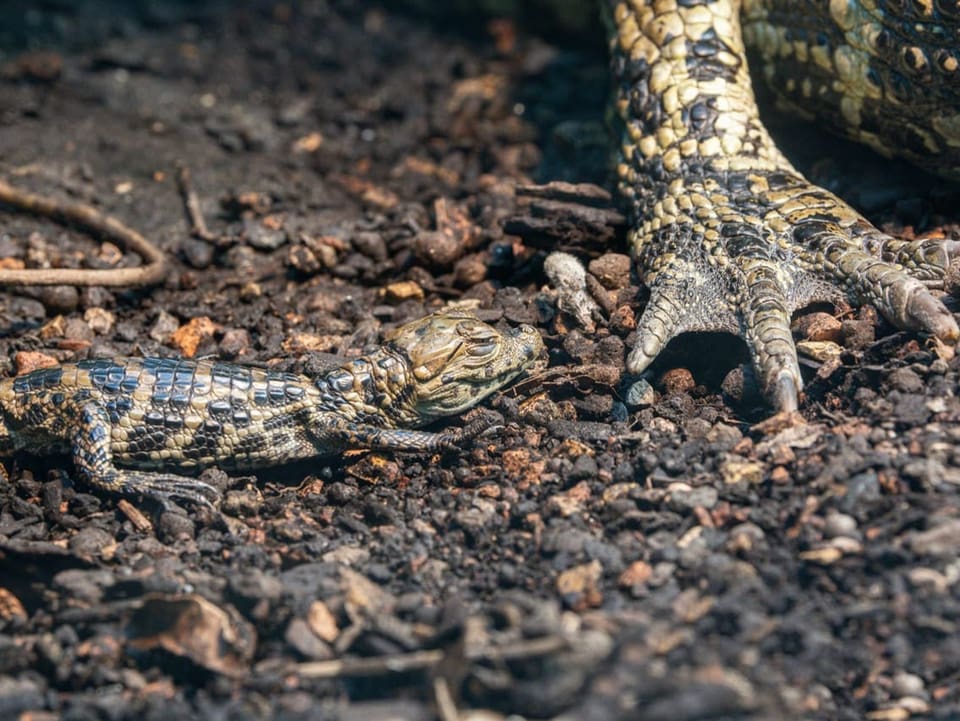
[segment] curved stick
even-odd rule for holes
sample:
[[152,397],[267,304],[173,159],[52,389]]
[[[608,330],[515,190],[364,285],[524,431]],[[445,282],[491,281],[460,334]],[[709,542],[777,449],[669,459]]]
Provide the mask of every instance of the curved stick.
[[146,265],[133,268],[99,269],[67,269],[61,268],[13,270],[0,268],[0,284],[22,285],[137,286],[156,284],[163,280],[167,271],[167,262],[163,253],[147,239],[115,218],[105,215],[90,205],[59,200],[18,189],[0,179],[0,203],[27,212],[77,226],[106,239],[115,241],[138,254],[146,261]]

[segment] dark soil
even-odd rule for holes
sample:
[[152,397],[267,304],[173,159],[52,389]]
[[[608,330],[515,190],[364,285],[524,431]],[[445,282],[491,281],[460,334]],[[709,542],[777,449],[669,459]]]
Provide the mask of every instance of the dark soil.
[[[0,36],[0,171],[18,186],[93,204],[143,232],[176,259],[163,287],[141,290],[51,288],[0,294],[3,371],[39,360],[188,353],[305,372],[322,367],[325,353],[357,354],[395,325],[453,301],[471,304],[492,322],[535,322],[546,336],[550,365],[489,404],[505,418],[501,428],[458,452],[436,456],[357,454],[230,479],[208,471],[209,481],[228,486],[220,520],[189,506],[182,513],[97,495],[71,483],[67,458],[17,458],[0,487],[0,719],[499,719],[897,719],[960,717],[960,410],[957,363],[863,310],[798,322],[797,338],[834,341],[835,359],[810,359],[803,425],[766,423],[735,339],[683,338],[644,380],[622,376],[638,294],[622,272],[623,220],[601,200],[586,208],[573,196],[546,200],[517,187],[546,181],[606,182],[605,63],[601,53],[537,39],[503,20],[459,29],[399,15],[367,2],[155,4],[49,2],[25,13],[8,3]],[[957,236],[959,190],[772,114],[771,123],[796,162],[815,179],[849,198],[891,233]],[[107,267],[139,263],[136,256],[52,222],[3,211],[0,252],[7,267]],[[589,260],[608,289],[609,326],[587,334],[556,313],[541,268],[550,247],[568,248]],[[192,238],[174,178],[187,165],[212,239]]]

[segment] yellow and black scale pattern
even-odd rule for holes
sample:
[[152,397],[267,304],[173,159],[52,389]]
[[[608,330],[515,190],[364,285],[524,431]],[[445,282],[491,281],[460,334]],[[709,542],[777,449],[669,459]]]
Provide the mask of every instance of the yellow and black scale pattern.
[[956,0],[706,0],[607,0],[613,69],[617,84],[616,113],[622,123],[621,158],[617,169],[620,191],[632,216],[631,248],[651,297],[638,325],[637,342],[627,361],[632,373],[644,370],[672,337],[686,331],[726,331],[745,338],[767,398],[781,410],[795,410],[802,381],[789,324],[791,312],[812,303],[848,297],[853,303],[872,303],[898,327],[926,331],[952,344],[960,337],[956,321],[926,286],[935,286],[960,244],[933,240],[906,242],[886,236],[838,197],[808,182],[776,148],[758,116],[742,38],[747,37],[760,49],[766,74],[797,106],[832,120],[837,127],[889,154],[896,150],[944,174],[957,176],[960,162],[960,14]]
[[336,453],[348,448],[371,448],[393,451],[433,451],[453,446],[482,428],[476,426],[436,433],[410,430],[465,410],[508,383],[533,363],[544,347],[538,333],[528,325],[502,333],[467,313],[452,311],[430,315],[399,328],[377,350],[313,378],[217,362],[152,358],[84,361],[36,371],[0,382],[0,454],[68,452],[81,479],[96,488],[126,494],[184,498],[203,503],[215,500],[219,493],[206,483],[170,471],[193,473],[214,464],[226,470],[247,470]]

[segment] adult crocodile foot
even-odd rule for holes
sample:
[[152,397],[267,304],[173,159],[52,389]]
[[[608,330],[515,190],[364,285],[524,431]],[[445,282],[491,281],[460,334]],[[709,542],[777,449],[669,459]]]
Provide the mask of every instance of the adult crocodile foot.
[[[959,242],[930,241],[903,242],[885,235],[835,195],[808,182],[777,149],[759,118],[744,53],[739,0],[607,0],[611,26],[611,54],[617,84],[616,113],[622,123],[619,189],[631,217],[630,247],[651,297],[638,324],[637,342],[626,363],[632,373],[643,371],[674,336],[687,331],[723,331],[738,334],[746,341],[766,398],[779,410],[795,410],[802,385],[796,350],[789,327],[791,313],[809,304],[846,298],[856,304],[872,303],[897,327],[925,332],[953,345],[960,335],[955,319],[930,291],[960,248]],[[801,74],[808,59],[822,78],[826,67],[836,82],[829,90],[847,110],[871,81],[882,85],[886,76],[870,73],[867,61],[877,49],[877,32],[859,57],[829,33],[799,33],[781,38]],[[789,4],[794,22],[804,11],[833,26],[838,39],[858,21],[849,7],[866,7],[866,0],[824,3],[803,0]],[[756,0],[753,13],[762,19],[783,0]],[[875,17],[862,13],[860,30],[868,31]],[[864,121],[850,110],[850,120]]]

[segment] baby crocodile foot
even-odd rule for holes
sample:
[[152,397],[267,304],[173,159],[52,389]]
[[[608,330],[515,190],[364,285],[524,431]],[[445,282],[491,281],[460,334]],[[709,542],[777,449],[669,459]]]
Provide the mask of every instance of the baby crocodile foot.
[[623,125],[618,185],[632,219],[631,250],[651,296],[638,325],[636,346],[627,360],[630,372],[642,372],[673,337],[686,331],[727,331],[745,339],[766,397],[780,410],[796,410],[802,379],[789,324],[791,312],[812,303],[842,299],[875,305],[897,327],[929,332],[947,343],[955,343],[960,333],[953,317],[924,284],[941,276],[956,248],[925,241],[907,243],[885,236],[839,198],[809,183],[779,152],[758,117],[738,25],[739,0],[685,0],[681,2],[609,1],[615,28],[611,42],[614,71],[618,80],[617,113]]
[[76,405],[61,400],[60,409],[71,421],[74,427],[70,433],[72,457],[78,475],[89,486],[126,496],[139,495],[154,500],[166,509],[174,499],[186,500],[200,506],[212,507],[220,498],[220,491],[203,481],[177,474],[162,472],[150,472],[134,469],[119,468],[114,465],[111,444],[111,430],[109,414],[102,405],[89,400]]
[[91,478],[86,479],[90,485],[114,492],[124,496],[139,496],[151,499],[167,510],[174,500],[186,501],[196,506],[214,509],[221,498],[221,492],[205,482],[193,478],[167,473],[124,471],[117,470],[115,476],[100,477],[95,483]]

